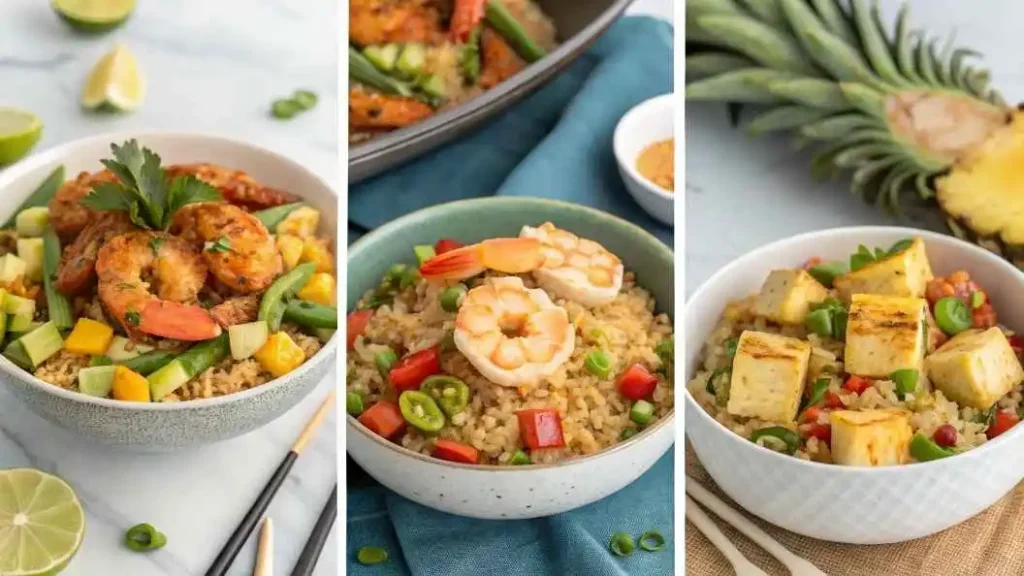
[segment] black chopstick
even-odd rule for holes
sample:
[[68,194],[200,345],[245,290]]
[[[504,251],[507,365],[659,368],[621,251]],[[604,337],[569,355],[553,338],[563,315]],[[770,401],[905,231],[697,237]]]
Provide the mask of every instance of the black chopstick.
[[290,576],[311,576],[334,524],[337,514],[337,485],[336,482],[328,498],[314,527],[292,571]]
[[256,500],[225,544],[206,573],[206,576],[224,576],[266,511],[271,501],[311,437],[321,423],[335,396],[333,389],[328,395],[321,406],[303,430],[291,449],[282,461]]

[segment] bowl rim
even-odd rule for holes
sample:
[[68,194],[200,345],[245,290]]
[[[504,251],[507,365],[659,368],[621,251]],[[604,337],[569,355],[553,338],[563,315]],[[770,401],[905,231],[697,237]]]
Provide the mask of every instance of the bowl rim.
[[[874,467],[862,466],[845,466],[815,462],[781,454],[750,442],[731,431],[705,411],[693,397],[688,385],[692,376],[687,369],[684,375],[684,404],[689,414],[691,409],[704,424],[709,424],[714,433],[724,434],[741,450],[752,448],[759,451],[782,466],[792,465],[822,472],[847,475],[870,475],[876,477],[903,474],[907,470],[930,472],[984,458],[990,452],[1002,445],[1024,438],[1023,426],[1016,426],[1007,432],[977,447],[950,457],[924,462],[915,462],[893,466]],[[692,308],[697,308],[710,292],[712,286],[718,284],[736,271],[749,265],[789,244],[802,243],[818,239],[883,233],[902,234],[921,237],[925,242],[937,242],[955,246],[964,250],[984,265],[995,266],[1020,277],[1024,284],[1024,273],[1001,258],[980,247],[955,237],[928,230],[897,226],[848,226],[802,233],[777,240],[746,253],[727,264],[710,277],[688,298],[684,308],[684,319]],[[687,358],[684,367],[690,363]]]
[[[635,166],[635,159],[628,161],[622,148],[632,125],[638,122],[637,118],[649,108],[665,107],[674,112],[673,105],[674,94],[670,92],[649,98],[635,105],[620,118],[613,133],[613,148],[615,157],[621,169],[627,173],[631,179],[640,184],[647,191],[661,198],[671,202],[675,202],[675,194],[664,190],[639,172]],[[644,145],[645,148],[655,142],[649,142]]]
[[[471,207],[475,205],[500,204],[532,204],[553,207],[560,210],[584,212],[613,225],[630,229],[646,242],[653,244],[660,251],[664,251],[667,258],[674,264],[674,251],[654,236],[642,228],[617,216],[589,207],[558,200],[535,197],[514,197],[508,196],[465,199],[427,207],[399,217],[370,232],[348,247],[348,259],[366,249],[371,241],[400,229],[412,222],[439,216],[453,207]],[[626,440],[591,455],[575,456],[555,463],[533,464],[526,466],[507,466],[487,464],[469,464],[446,461],[413,451],[379,436],[360,423],[356,417],[346,413],[347,425],[373,442],[403,456],[411,457],[429,464],[447,468],[455,468],[481,472],[497,472],[526,473],[542,470],[573,466],[585,461],[589,462],[632,446],[652,437],[664,427],[673,425],[678,405],[674,403],[672,410],[656,423]],[[677,387],[673,381],[673,399]]]
[[[336,331],[317,353],[310,357],[297,369],[279,378],[275,378],[262,385],[223,396],[178,402],[155,402],[143,403],[127,402],[106,398],[99,398],[72,391],[47,383],[18,367],[0,355],[0,373],[16,379],[41,392],[73,402],[123,410],[145,412],[159,412],[197,410],[231,404],[260,396],[286,383],[303,377],[321,362],[326,361],[335,356],[340,331]],[[104,142],[116,142],[134,138],[142,143],[148,138],[170,140],[200,140],[211,141],[267,156],[304,172],[325,189],[331,192],[336,200],[340,197],[334,187],[318,174],[282,153],[254,144],[226,136],[211,133],[143,130],[108,132],[69,141],[38,152],[16,163],[0,173],[0,191],[39,167],[60,162],[76,148]],[[328,232],[337,244],[337,230]]]

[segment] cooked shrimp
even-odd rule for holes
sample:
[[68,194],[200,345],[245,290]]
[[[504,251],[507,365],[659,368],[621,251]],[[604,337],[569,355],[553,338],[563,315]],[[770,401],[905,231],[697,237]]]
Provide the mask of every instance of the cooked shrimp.
[[350,4],[349,39],[361,46],[391,43],[419,43],[434,44],[444,37],[440,27],[440,16],[429,0],[351,0]]
[[481,36],[481,59],[482,63],[481,74],[479,82],[481,87],[488,89],[498,85],[524,68],[526,63],[500,35],[489,29],[485,29]]
[[82,172],[73,180],[66,181],[57,191],[55,195],[48,203],[50,222],[59,236],[66,241],[73,239],[91,222],[97,217],[98,213],[78,203],[92,190],[95,185],[104,182],[117,182],[114,174],[107,169],[96,173]]
[[185,175],[191,175],[217,188],[226,202],[244,207],[249,210],[258,210],[298,201],[299,197],[284,191],[262,185],[242,171],[205,163],[203,164],[185,164],[169,166],[166,171],[169,178]]
[[487,270],[491,270],[511,274],[529,273],[543,265],[545,258],[541,242],[533,238],[496,238],[442,253],[424,262],[420,269],[421,277],[427,280],[459,280],[475,276]]
[[454,341],[457,348],[482,375],[498,385],[512,387],[536,385],[549,376],[571,356],[575,343],[575,331],[570,322],[566,310],[556,305],[543,290],[526,288],[521,278],[513,277],[486,278],[485,282],[467,293],[457,314]]
[[96,268],[99,277],[98,294],[109,312],[117,319],[130,335],[139,332],[161,337],[187,341],[199,341],[213,338],[221,334],[221,327],[214,322],[207,311],[195,303],[199,291],[205,283],[207,270],[200,253],[182,239],[160,232],[136,231],[113,237],[99,251]]
[[65,248],[56,273],[55,286],[57,290],[65,294],[77,293],[88,287],[95,278],[95,271],[98,255],[101,248],[109,239],[135,229],[125,212],[104,212],[96,215],[90,224],[80,232],[72,243]]
[[349,92],[350,127],[357,129],[383,129],[400,128],[420,121],[432,115],[434,111],[429,105],[412,98],[397,96],[392,96],[367,92],[358,88],[352,88]]
[[234,205],[221,203],[197,203],[184,206],[175,214],[170,229],[172,233],[180,235],[202,251],[202,255],[214,276],[235,292],[246,294],[264,291],[282,271],[282,259],[268,230],[255,216]]
[[593,307],[608,303],[615,299],[622,287],[624,268],[620,259],[596,242],[579,237],[548,222],[536,228],[524,226],[520,234],[520,238],[535,238],[543,244],[544,264],[532,272],[540,286],[556,295],[589,307]]
[[251,294],[242,296],[231,297],[210,308],[210,314],[213,319],[224,328],[232,326],[256,321],[261,298],[260,294]]

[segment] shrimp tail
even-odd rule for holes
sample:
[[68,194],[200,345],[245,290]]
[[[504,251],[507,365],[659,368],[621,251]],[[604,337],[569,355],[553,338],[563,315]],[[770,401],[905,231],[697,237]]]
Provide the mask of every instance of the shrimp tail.
[[199,306],[166,301],[152,300],[145,307],[140,317],[139,330],[151,335],[183,341],[200,341],[212,339],[220,335],[222,330],[206,310]]
[[534,238],[497,238],[443,253],[424,262],[420,270],[421,276],[428,280],[451,280],[468,278],[479,274],[488,269],[509,274],[517,274],[526,273],[536,269],[543,265],[545,259],[540,241]]

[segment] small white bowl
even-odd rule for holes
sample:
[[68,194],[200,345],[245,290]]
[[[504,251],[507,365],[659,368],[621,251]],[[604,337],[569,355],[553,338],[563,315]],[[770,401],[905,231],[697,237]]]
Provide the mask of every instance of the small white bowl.
[[674,94],[666,94],[643,101],[625,114],[619,122],[613,135],[613,146],[620,173],[628,191],[638,204],[654,218],[670,226],[674,223],[673,211],[674,195],[643,176],[636,168],[636,163],[639,156],[646,147],[653,143],[674,138]]
[[[979,447],[953,457],[930,462],[878,468],[826,465],[775,453],[734,434],[706,413],[686,390],[685,395],[685,431],[704,467],[727,495],[750,512],[771,523],[802,535],[835,542],[858,544],[896,543],[927,536],[955,525],[983,511],[1013,489],[1024,476],[1024,426],[1018,426]],[[1024,290],[1024,275],[1009,263],[980,248],[954,238],[930,232],[894,227],[852,227],[809,233],[772,243],[741,257],[718,272],[694,294],[685,307],[685,382],[689,382],[699,367],[699,357],[706,336],[714,329],[727,302],[757,291],[771,269],[795,266],[816,255],[828,260],[848,258],[859,246],[889,246],[900,239],[917,235],[924,240],[935,275],[946,275],[963,268],[986,290],[1005,325],[1024,329],[1024,310],[1018,305]]]

